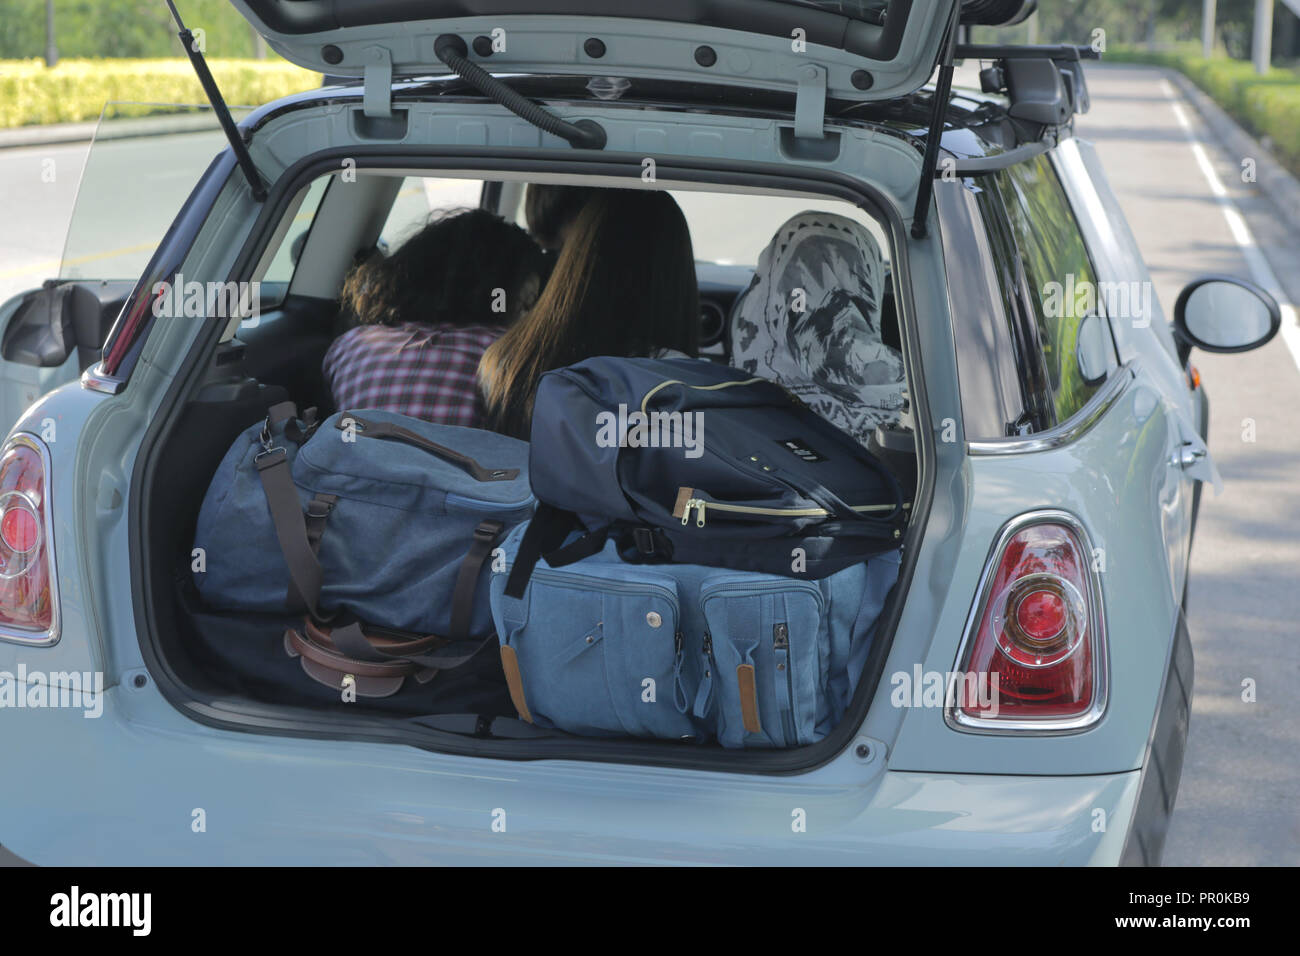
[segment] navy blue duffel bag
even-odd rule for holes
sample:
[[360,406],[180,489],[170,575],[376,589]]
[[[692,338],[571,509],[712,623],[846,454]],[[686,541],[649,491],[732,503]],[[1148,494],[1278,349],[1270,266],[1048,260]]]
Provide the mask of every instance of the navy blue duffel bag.
[[[866,448],[807,408],[778,384],[705,360],[597,357],[543,375],[536,397],[531,431],[530,481],[541,506],[522,544],[506,593],[519,598],[539,555],[554,567],[599,552],[612,534],[624,559],[683,563],[817,579],[900,545],[906,518],[901,488],[892,471]],[[576,542],[570,536],[577,526],[590,532]]]
[[[274,407],[265,422],[242,432],[218,467],[201,507],[194,539],[203,561],[193,578],[205,603],[212,609],[269,613],[304,610],[311,618],[290,649],[313,677],[342,678],[347,658],[381,664],[390,659],[414,661],[429,669],[448,669],[473,656],[463,642],[485,643],[493,633],[486,585],[490,552],[507,531],[527,519],[535,506],[527,475],[527,444],[492,432],[430,423],[383,411],[345,411],[317,424],[287,403]],[[360,627],[381,629],[385,639],[375,642]],[[377,695],[396,686],[376,677]],[[438,636],[404,643],[399,636]],[[437,646],[434,654],[414,653]]]

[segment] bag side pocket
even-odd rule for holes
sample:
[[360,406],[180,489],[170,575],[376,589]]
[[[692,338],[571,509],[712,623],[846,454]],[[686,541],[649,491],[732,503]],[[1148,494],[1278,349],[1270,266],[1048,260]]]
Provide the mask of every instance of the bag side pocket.
[[598,565],[583,573],[537,568],[522,599],[516,600],[504,595],[505,574],[493,575],[492,601],[500,642],[517,664],[521,696],[538,724],[590,736],[631,736],[673,739],[698,735],[689,713],[689,693],[683,682],[678,598],[674,579],[637,570],[635,580],[624,579],[627,572],[615,565]]
[[709,714],[720,742],[727,747],[790,747],[811,743],[821,738],[816,730],[821,665],[820,633],[823,613],[823,595],[814,583],[744,574],[725,574],[706,580],[701,589],[701,601],[708,630],[706,644],[708,687],[697,700],[697,717],[702,710]]

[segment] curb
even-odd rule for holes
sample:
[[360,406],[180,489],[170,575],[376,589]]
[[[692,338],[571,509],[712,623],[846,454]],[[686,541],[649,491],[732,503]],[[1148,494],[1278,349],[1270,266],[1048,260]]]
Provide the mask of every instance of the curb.
[[1300,182],[1257,140],[1245,130],[1215,102],[1189,79],[1177,70],[1161,66],[1162,71],[1193,106],[1211,132],[1229,152],[1241,159],[1250,158],[1255,160],[1256,180],[1254,184],[1262,195],[1276,205],[1279,214],[1293,226],[1300,224]]
[[170,114],[114,119],[102,124],[98,122],[55,124],[0,130],[0,149],[83,143],[106,140],[196,132],[220,132],[221,128],[212,112],[206,109],[199,113]]
[[93,138],[97,122],[81,122],[22,127],[0,130],[0,149],[71,143],[88,142]]

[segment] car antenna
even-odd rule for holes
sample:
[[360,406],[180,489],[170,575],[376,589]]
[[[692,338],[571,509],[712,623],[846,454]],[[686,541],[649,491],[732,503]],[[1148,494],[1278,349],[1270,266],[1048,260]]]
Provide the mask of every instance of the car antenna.
[[929,132],[926,141],[911,230],[913,239],[923,239],[926,235],[926,224],[933,191],[933,182],[937,164],[945,112],[950,97],[954,57],[962,0],[953,0],[952,12],[942,41],[939,71],[932,102]]
[[194,36],[185,26],[172,0],[165,0],[178,27],[178,35],[210,103],[220,123],[236,159],[250,186],[255,200],[262,203],[267,197],[267,190],[224,100],[207,66],[203,56],[194,43]]

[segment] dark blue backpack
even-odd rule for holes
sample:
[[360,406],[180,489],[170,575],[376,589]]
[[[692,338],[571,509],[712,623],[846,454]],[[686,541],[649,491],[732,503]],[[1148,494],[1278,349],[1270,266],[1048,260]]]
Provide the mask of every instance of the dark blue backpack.
[[[506,592],[520,598],[532,568],[542,554],[553,568],[599,552],[612,535],[624,560],[692,564],[817,579],[900,545],[905,519],[902,490],[890,469],[853,439],[814,413],[779,385],[736,369],[703,360],[596,357],[542,376],[533,411],[529,466],[531,486],[541,506],[524,539]],[[588,532],[575,541],[571,533],[577,527]]]

